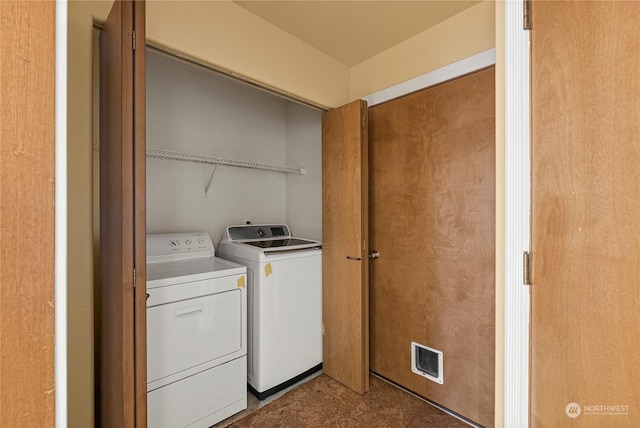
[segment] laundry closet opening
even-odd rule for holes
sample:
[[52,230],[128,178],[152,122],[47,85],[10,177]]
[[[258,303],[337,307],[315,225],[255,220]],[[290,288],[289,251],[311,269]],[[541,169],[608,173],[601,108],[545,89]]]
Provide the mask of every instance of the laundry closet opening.
[[[495,157],[493,67],[475,73],[377,106],[369,109],[369,213],[371,217],[369,239],[382,256],[371,265],[371,370],[477,423],[492,426],[494,401],[494,315]],[[147,233],[207,231],[218,244],[227,226],[248,221],[264,224],[287,223],[295,235],[322,240],[322,112],[266,92],[153,49],[147,49],[147,148],[305,169],[305,174],[283,173],[147,157]],[[434,382],[411,370],[410,344],[414,342],[440,351],[439,363],[435,365]]]
[[186,231],[207,231],[217,245],[221,239],[227,226],[251,221],[255,224],[286,223],[295,234],[320,240],[321,234],[321,111],[275,95],[152,48],[147,48],[146,82],[147,86],[147,150],[156,149],[270,165],[304,168],[304,174],[267,171],[258,169],[180,161],[147,157],[147,233]]

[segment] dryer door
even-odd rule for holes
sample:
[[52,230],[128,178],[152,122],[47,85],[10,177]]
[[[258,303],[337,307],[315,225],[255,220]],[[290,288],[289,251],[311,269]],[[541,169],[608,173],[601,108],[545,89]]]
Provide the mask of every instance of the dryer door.
[[[174,375],[179,374],[179,378],[191,375],[227,361],[242,349],[242,289],[236,289],[152,307],[147,309],[148,391],[171,381],[177,380]],[[151,384],[162,379],[163,381],[153,385]]]

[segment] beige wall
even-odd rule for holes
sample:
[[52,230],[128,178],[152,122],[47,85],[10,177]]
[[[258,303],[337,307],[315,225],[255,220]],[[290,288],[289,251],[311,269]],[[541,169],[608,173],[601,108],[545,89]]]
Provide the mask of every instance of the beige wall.
[[495,14],[493,1],[484,1],[403,42],[353,67],[350,72],[350,100],[363,97],[478,53],[495,47]]
[[94,289],[92,213],[92,164],[93,160],[92,143],[92,38],[93,16],[106,16],[112,2],[69,2],[68,7],[68,197],[68,421],[69,427],[91,427],[94,423]]
[[[486,1],[350,69],[285,32],[270,25],[229,1],[190,2],[150,1],[147,5],[147,38],[154,44],[176,51],[221,70],[238,75],[319,106],[336,107],[356,98],[367,95],[495,46],[494,30],[495,14],[493,1]],[[92,109],[92,21],[104,21],[113,1],[71,1],[68,6],[68,194],[69,260],[68,285],[69,427],[93,427],[94,399],[94,338],[93,187],[93,156]],[[498,199],[504,194],[499,186]]]
[[322,106],[336,106],[347,102],[349,71],[348,67],[259,18],[242,8],[228,1],[180,2],[153,1],[147,4],[147,40],[212,65],[216,68],[226,70],[262,84],[296,96]]

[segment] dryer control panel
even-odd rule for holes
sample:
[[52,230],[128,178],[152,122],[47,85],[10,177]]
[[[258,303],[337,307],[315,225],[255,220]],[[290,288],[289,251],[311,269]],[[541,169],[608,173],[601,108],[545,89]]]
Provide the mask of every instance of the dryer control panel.
[[215,252],[212,240],[207,232],[196,232],[192,233],[148,234],[146,239],[147,247],[147,264],[175,261],[211,258],[215,256]]

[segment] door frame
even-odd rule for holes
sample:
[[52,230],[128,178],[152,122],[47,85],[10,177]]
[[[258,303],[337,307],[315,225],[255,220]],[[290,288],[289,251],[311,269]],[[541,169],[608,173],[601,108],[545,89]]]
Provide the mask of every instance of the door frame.
[[67,311],[67,273],[68,253],[67,238],[68,233],[67,224],[67,51],[67,2],[56,2],[55,9],[55,39],[55,179],[55,211],[54,252],[55,256],[54,304],[56,309],[55,318],[55,425],[63,427],[68,425],[68,394]]
[[530,286],[523,284],[523,251],[530,250],[530,164],[530,31],[523,29],[523,1],[505,1],[504,6],[504,115],[504,145],[504,182],[505,186],[504,211],[504,359],[504,426],[529,426],[529,410],[530,308]]

